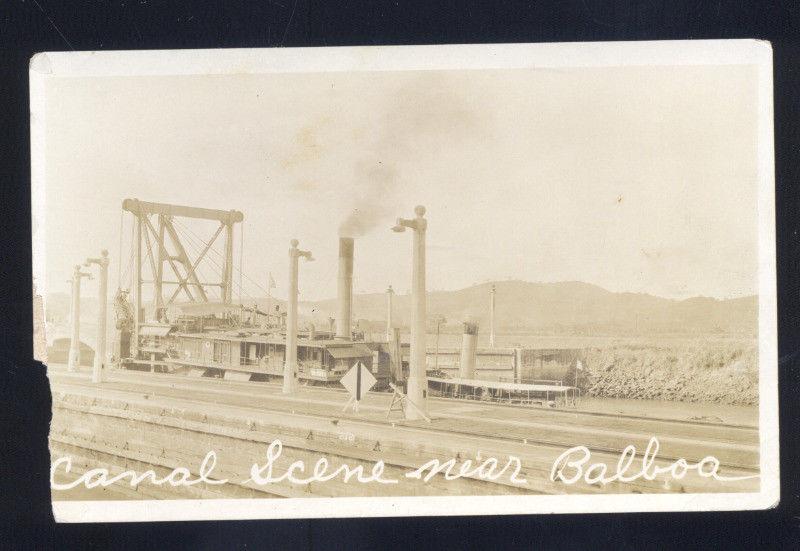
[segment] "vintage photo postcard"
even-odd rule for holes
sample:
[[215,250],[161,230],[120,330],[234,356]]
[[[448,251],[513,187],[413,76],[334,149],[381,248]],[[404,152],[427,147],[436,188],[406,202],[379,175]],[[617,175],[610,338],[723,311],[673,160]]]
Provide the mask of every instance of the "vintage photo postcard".
[[52,503],[61,522],[764,509],[779,501],[775,252],[771,48],[767,42],[741,41],[486,45],[239,50],[39,53],[30,61],[36,357],[46,363],[53,397],[50,434]]

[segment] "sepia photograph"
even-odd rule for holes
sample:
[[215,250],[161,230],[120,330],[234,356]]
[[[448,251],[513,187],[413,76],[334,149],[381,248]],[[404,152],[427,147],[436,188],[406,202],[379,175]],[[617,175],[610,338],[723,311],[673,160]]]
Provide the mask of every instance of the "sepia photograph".
[[748,40],[704,41],[39,53],[30,64],[35,357],[45,363],[52,393],[50,485],[56,521],[65,522],[765,509],[779,501],[772,85],[772,55],[769,43]]

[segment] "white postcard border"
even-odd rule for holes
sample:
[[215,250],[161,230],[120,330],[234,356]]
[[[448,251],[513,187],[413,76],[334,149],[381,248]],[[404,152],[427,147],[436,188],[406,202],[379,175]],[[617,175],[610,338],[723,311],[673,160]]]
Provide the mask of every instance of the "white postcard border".
[[38,295],[46,295],[44,232],[45,222],[45,134],[44,85],[47,78],[67,77],[220,74],[283,72],[387,71],[417,70],[600,67],[644,65],[756,65],[759,69],[758,173],[759,185],[759,423],[761,483],[759,493],[515,496],[312,498],[208,500],[154,500],[109,502],[103,501],[53,501],[53,511],[58,522],[120,522],[137,521],[320,518],[407,516],[439,516],[550,513],[703,511],[764,509],[776,506],[780,497],[777,371],[777,331],[772,78],[772,50],[768,42],[751,40],[713,40],[697,41],[353,47],[99,52],[50,52],[37,54],[30,61],[32,182],[33,271]]

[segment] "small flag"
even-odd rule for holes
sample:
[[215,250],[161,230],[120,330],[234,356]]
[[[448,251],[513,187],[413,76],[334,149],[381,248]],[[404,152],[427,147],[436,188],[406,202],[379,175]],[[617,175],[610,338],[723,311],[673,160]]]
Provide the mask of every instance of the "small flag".
[[268,285],[270,289],[272,288],[276,288],[276,283],[270,271],[269,276],[269,280]]

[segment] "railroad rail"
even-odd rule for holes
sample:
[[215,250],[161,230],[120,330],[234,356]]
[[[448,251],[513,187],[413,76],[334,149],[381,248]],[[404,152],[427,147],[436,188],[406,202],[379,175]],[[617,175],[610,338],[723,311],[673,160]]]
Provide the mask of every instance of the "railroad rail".
[[[581,424],[580,419],[587,418],[603,419],[603,425],[630,426],[635,423],[656,424],[677,427],[697,427],[703,430],[701,436],[708,436],[709,432],[718,436],[715,440],[726,440],[725,436],[732,434],[738,435],[730,442],[750,441],[754,443],[758,441],[758,426],[747,424],[652,416],[645,416],[578,409],[557,409],[536,407],[520,404],[497,402],[469,401],[449,397],[429,396],[429,402],[435,404],[460,404],[465,407],[474,406],[481,406],[491,410],[500,410],[525,411],[529,414],[552,420]],[[164,388],[182,389],[187,391],[196,390],[195,385],[205,385],[204,391],[261,398],[265,395],[261,390],[275,391],[275,395],[268,395],[278,400],[290,401],[298,399],[276,394],[280,387],[280,382],[271,381],[249,382],[202,377],[191,378],[184,375],[120,370],[114,373],[112,381],[117,383],[128,382]],[[57,381],[67,380],[84,381],[85,377],[63,371],[50,372],[50,377]],[[329,394],[335,397],[346,394],[346,389],[333,387],[313,386],[313,392],[321,394]],[[370,396],[379,397],[387,395],[380,392],[371,392]],[[343,413],[335,413],[344,417]]]
[[[674,461],[682,457],[695,462],[711,452],[718,456],[723,467],[742,473],[758,472],[758,432],[754,427],[739,425],[730,426],[716,423],[630,416],[613,416],[604,413],[554,410],[467,402],[443,398],[431,399],[434,421],[431,426],[384,418],[387,395],[377,394],[368,397],[358,416],[340,412],[344,391],[316,388],[307,390],[305,397],[287,397],[279,394],[279,386],[266,383],[257,385],[198,379],[188,381],[183,377],[147,374],[138,376],[127,373],[103,385],[102,395],[133,396],[179,400],[187,406],[202,409],[210,406],[244,412],[245,417],[267,413],[327,422],[341,421],[373,432],[415,434],[434,442],[445,436],[459,437],[464,442],[470,441],[480,449],[497,445],[514,445],[523,450],[546,449],[550,455],[578,444],[586,445],[588,449],[607,458],[617,455],[631,442],[642,452],[649,436],[658,436],[663,446],[659,459],[665,461]],[[82,377],[71,374],[51,373],[56,399],[62,394],[98,395],[97,387]]]

